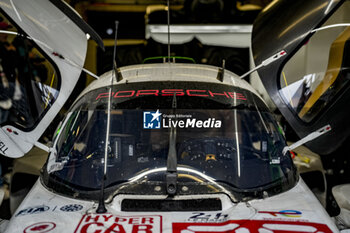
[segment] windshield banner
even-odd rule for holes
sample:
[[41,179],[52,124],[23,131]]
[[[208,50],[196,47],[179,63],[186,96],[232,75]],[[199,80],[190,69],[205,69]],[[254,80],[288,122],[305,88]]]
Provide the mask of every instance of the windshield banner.
[[147,129],[174,128],[221,128],[223,122],[212,117],[204,119],[198,119],[190,114],[163,114],[158,110],[156,111],[147,111],[143,112],[143,129]]

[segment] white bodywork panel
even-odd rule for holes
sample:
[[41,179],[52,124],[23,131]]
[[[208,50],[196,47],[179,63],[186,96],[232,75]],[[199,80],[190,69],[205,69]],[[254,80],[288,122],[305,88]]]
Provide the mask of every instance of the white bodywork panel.
[[[153,232],[161,232],[165,233],[176,232],[188,233],[193,232],[243,232],[247,233],[266,232],[339,232],[321,205],[301,179],[294,188],[284,193],[263,199],[235,204],[224,194],[206,195],[201,195],[200,198],[213,197],[220,198],[222,202],[222,211],[155,212],[125,212],[120,210],[120,205],[123,198],[131,196],[117,195],[111,203],[106,205],[108,211],[104,214],[96,214],[97,203],[59,196],[45,189],[39,180],[14,214],[5,233],[20,232],[69,232],[82,233],[87,232],[91,233],[104,232]],[[198,196],[182,196],[187,199],[198,198]],[[131,198],[146,199],[148,197],[137,196]]]
[[[24,132],[13,126],[7,125],[3,126],[0,130],[0,140],[3,154],[9,157],[17,158],[29,151],[45,130],[64,104],[74,87],[78,79],[81,72],[81,68],[84,64],[87,48],[87,39],[85,33],[63,13],[48,0],[0,0],[0,8],[24,31],[32,38],[40,42],[36,43],[51,59],[58,69],[57,71],[60,75],[61,81],[60,91],[57,99],[38,124],[30,132]],[[53,51],[63,56],[73,62],[76,66],[70,64],[65,60],[53,55]],[[18,134],[13,133],[15,130]]]
[[[218,73],[220,68],[215,66],[196,64],[186,64],[166,63],[161,64],[151,64],[133,65],[119,68],[120,73],[123,78],[121,81],[117,82],[114,75],[114,79],[113,84],[144,82],[157,81],[184,81],[199,82],[223,84],[235,86],[252,92],[261,98],[260,96],[252,86],[244,80],[240,79],[239,76],[227,70],[224,71],[223,83],[217,79]],[[83,95],[92,90],[102,87],[110,85],[113,72],[111,71],[102,75],[100,79],[93,82],[82,92],[78,99]]]

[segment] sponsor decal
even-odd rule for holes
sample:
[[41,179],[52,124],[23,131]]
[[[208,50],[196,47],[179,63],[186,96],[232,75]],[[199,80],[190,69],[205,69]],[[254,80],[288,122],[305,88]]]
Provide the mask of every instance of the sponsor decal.
[[148,112],[143,112],[143,128],[146,129],[160,129],[161,127],[161,114],[158,109],[156,112],[146,111]]
[[295,210],[284,210],[280,211],[258,211],[258,213],[268,214],[271,215],[275,217],[279,216],[290,217],[301,217],[302,213],[302,212]]
[[65,205],[60,208],[61,211],[68,212],[73,212],[78,211],[83,209],[83,206],[78,204],[68,204],[70,205]]
[[19,211],[15,216],[17,217],[22,216],[33,214],[37,214],[45,212],[51,209],[52,212],[56,211],[59,209],[60,211],[69,212],[74,212],[79,211],[83,209],[83,206],[79,204],[69,204],[58,207],[60,206],[55,206],[50,208],[49,206],[43,205],[38,206],[28,207]]
[[227,221],[228,216],[227,214],[219,213],[214,213],[210,214],[206,213],[194,213],[190,218],[189,216],[188,221],[191,222],[222,222]]
[[197,118],[187,118],[183,120],[178,120],[176,117],[175,119],[169,118],[166,120],[164,116],[163,121],[163,128],[172,128],[170,127],[179,128],[221,128],[222,123],[221,120],[217,120],[214,118],[209,118],[205,120],[195,119]]
[[162,216],[118,216],[110,214],[91,214],[89,215],[84,215],[81,220],[74,233],[88,233],[92,232],[99,233],[109,233],[113,232],[128,233],[162,233]]
[[221,120],[216,120],[215,118],[199,119],[195,118],[188,114],[187,115],[181,114],[164,114],[160,113],[159,110],[155,111],[147,111],[143,112],[143,129],[151,129],[170,128],[174,127],[175,128],[221,128],[222,122]]
[[4,142],[0,141],[0,154],[2,154],[6,155],[6,150],[7,152],[8,148],[5,144]]
[[49,210],[51,208],[48,206],[43,205],[39,206],[29,207],[28,208],[20,210],[15,216],[18,217],[18,216],[22,216],[32,214],[36,214],[45,212]]
[[[195,90],[173,89],[161,89],[163,90],[155,89],[151,90],[130,90],[111,92],[112,98],[129,98],[133,97],[152,96],[174,96],[174,94],[177,96],[189,96],[200,97],[215,98],[219,97],[228,99],[247,100],[245,96],[241,93],[224,91],[220,92],[214,92],[210,90]],[[96,98],[96,100],[107,98],[110,96],[109,91],[104,93],[99,93]]]
[[26,233],[44,233],[48,232],[52,230],[56,227],[56,224],[52,222],[40,222],[31,225],[25,228],[23,232]]
[[173,223],[173,233],[203,233],[207,232],[226,233],[242,233],[240,232],[248,233],[267,232],[272,233],[305,232],[315,232],[332,233],[328,226],[324,224],[307,222],[272,221],[260,220],[231,220],[221,223]]

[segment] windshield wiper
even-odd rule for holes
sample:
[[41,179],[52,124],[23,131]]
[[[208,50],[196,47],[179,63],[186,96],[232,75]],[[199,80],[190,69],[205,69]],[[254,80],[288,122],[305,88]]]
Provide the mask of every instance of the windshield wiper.
[[[168,194],[172,196],[176,194],[177,188],[177,161],[176,140],[176,127],[172,126],[171,129],[169,137],[169,149],[167,159],[166,183],[166,189]],[[175,110],[177,107],[176,97],[176,93],[175,92],[173,97],[172,104],[173,112],[175,115]]]

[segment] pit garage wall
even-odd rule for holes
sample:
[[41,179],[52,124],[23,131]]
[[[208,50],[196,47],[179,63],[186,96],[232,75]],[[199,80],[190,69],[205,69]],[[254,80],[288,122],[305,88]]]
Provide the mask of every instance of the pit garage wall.
[[[173,25],[170,27],[171,35],[171,44],[177,44],[186,43],[195,38],[205,45],[221,46],[237,48],[251,48],[251,39],[252,25]],[[327,68],[329,48],[332,42],[335,38],[326,31],[320,32],[315,41],[307,47],[302,47],[298,53],[289,61],[288,66],[284,71],[288,78],[288,82],[291,83],[301,78],[306,74],[314,72],[320,72],[320,67]],[[157,42],[164,44],[168,43],[167,25],[157,25],[147,24],[145,30],[145,39],[152,39]],[[256,71],[250,75],[250,82],[252,85],[264,99],[272,111],[276,108],[266,91]],[[328,24],[339,22],[350,22],[350,14],[345,13],[350,11],[350,2],[346,2],[342,8],[329,20]],[[96,72],[97,57],[96,49],[89,49],[88,54],[89,59],[87,59],[90,64],[86,64],[88,68],[91,67],[92,71]],[[255,67],[252,55],[251,50],[249,49],[250,68]],[[139,44],[144,43],[143,39],[132,43]],[[341,32],[344,28],[332,29]],[[328,47],[323,47],[326,43]],[[118,45],[122,45],[119,41]]]
[[[187,43],[194,39],[199,40],[204,46],[218,46],[245,49],[250,48],[251,40],[252,24],[233,24],[217,25],[203,24],[181,25],[177,24],[171,26],[171,43],[178,46],[184,43]],[[109,15],[112,17],[111,13],[125,14],[127,7],[113,5],[106,7],[99,5],[98,6],[86,4],[82,5],[77,4],[80,13],[85,16],[88,23],[100,33],[103,38],[106,47],[114,45],[114,33],[106,34],[106,28],[114,28],[114,24],[115,18],[109,20],[111,25],[100,25],[92,20],[97,16],[91,14],[101,14],[105,16]],[[118,45],[133,45],[141,47],[145,43],[148,38],[164,45],[168,44],[167,25],[155,24],[145,24],[145,29],[138,31],[142,31],[146,34],[136,36],[126,35],[121,35],[122,27],[125,23],[120,23],[120,30],[118,30]],[[85,67],[98,75],[102,74],[98,69],[101,58],[95,44],[90,43],[87,56]],[[250,75],[250,80],[253,85],[263,97],[271,108],[275,108],[263,86],[256,72]],[[249,49],[249,59],[247,54],[241,60],[248,63],[245,69],[253,68],[254,66],[251,50]],[[132,7],[134,14],[147,11],[144,6]],[[104,54],[102,63],[112,64],[112,59]],[[88,76],[87,81],[87,85],[94,79]],[[179,6],[173,6],[174,10],[180,9]],[[229,61],[226,61],[226,68],[228,68]],[[142,20],[137,25],[144,20],[142,14]],[[117,14],[113,14],[113,18]],[[214,64],[220,66],[221,64]]]
[[[178,44],[185,43],[195,38],[205,45],[221,46],[243,48],[251,48],[251,37],[252,25],[208,26],[203,26],[197,25],[195,26],[173,25],[170,27],[171,35],[171,44]],[[303,46],[288,63],[284,70],[285,73],[288,78],[288,82],[292,83],[298,80],[306,74],[324,72],[327,67],[330,47],[332,43],[336,38],[336,35],[342,32],[345,28],[342,27],[333,29],[335,33],[328,33],[327,30],[318,32],[317,36],[313,37],[312,42],[307,46]],[[160,43],[167,44],[167,25],[146,25],[146,39],[151,38]],[[256,71],[250,75],[250,82],[267,103],[271,110],[275,110],[276,108],[265,89]],[[350,2],[345,2],[343,6],[327,21],[326,25],[344,22],[350,23]],[[251,51],[251,49],[249,49],[250,55],[250,67],[253,68],[255,67]]]
[[[249,48],[249,61],[251,70],[254,66],[255,68],[251,50],[251,41],[252,25],[193,25],[189,26],[185,25],[173,25],[170,27],[171,35],[171,44],[179,44],[188,42],[195,38],[199,40],[203,44],[211,46],[221,46],[237,48]],[[146,39],[151,38],[160,43],[167,44],[168,40],[167,29],[167,25],[146,25]],[[250,75],[250,81],[253,86],[265,100],[270,108],[273,110],[275,106],[266,91],[257,73],[255,72]]]

